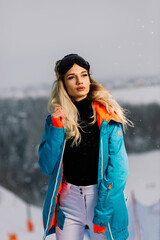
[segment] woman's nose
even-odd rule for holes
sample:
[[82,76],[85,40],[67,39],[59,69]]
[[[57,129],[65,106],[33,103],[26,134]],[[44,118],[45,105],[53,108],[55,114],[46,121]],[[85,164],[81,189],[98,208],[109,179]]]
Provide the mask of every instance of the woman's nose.
[[79,76],[77,76],[76,81],[76,82],[78,85],[82,83],[83,82],[81,77]]

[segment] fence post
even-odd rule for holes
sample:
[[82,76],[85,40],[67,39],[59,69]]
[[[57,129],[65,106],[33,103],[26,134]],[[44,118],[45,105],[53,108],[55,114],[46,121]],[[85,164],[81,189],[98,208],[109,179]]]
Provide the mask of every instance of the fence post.
[[31,213],[30,206],[31,205],[27,204],[27,229],[29,232],[33,232],[34,231],[34,227],[33,223],[31,219]]
[[137,236],[137,240],[141,240],[141,234],[139,221],[137,207],[135,196],[133,191],[132,190],[131,195],[132,201],[133,209],[135,220],[136,230]]

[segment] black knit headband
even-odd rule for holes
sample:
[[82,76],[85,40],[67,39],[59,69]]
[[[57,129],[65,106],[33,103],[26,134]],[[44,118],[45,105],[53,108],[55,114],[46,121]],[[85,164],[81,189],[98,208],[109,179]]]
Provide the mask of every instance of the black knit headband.
[[74,64],[76,64],[84,68],[89,72],[90,68],[90,64],[85,60],[77,54],[70,54],[68,55],[67,55],[59,62],[57,66],[57,70],[60,75],[64,75]]

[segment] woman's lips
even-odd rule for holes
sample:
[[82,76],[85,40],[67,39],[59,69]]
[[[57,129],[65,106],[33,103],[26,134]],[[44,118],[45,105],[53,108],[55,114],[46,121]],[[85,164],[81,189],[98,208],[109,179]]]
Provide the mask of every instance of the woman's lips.
[[84,87],[79,87],[78,86],[77,91],[82,91],[86,88]]

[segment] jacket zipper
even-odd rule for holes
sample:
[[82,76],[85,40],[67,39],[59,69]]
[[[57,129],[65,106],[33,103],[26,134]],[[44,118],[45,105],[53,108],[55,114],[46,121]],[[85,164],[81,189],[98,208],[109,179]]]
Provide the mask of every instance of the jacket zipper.
[[[103,178],[103,146],[102,137],[101,140],[101,181]],[[110,193],[111,185],[108,187],[108,192],[106,200],[106,203],[108,201],[109,193]]]
[[63,158],[64,152],[66,141],[65,139],[62,152],[60,163],[59,166],[57,173],[55,185],[52,196],[49,210],[47,222],[46,226],[42,240],[45,240],[46,236],[46,233],[48,229],[49,222],[50,212],[51,214],[52,201],[55,193],[58,180],[59,173],[60,171]]
[[108,222],[108,227],[111,239],[112,240],[114,240],[113,237],[110,226],[110,224]]
[[103,147],[102,136],[101,139],[101,181],[103,178]]
[[[103,145],[102,136],[101,139],[101,179],[103,179]],[[113,237],[110,226],[109,222],[108,224],[108,227],[111,238],[111,240],[114,240]],[[110,191],[111,187],[112,186],[109,186],[108,191],[107,198],[106,199],[106,203],[107,203]]]

